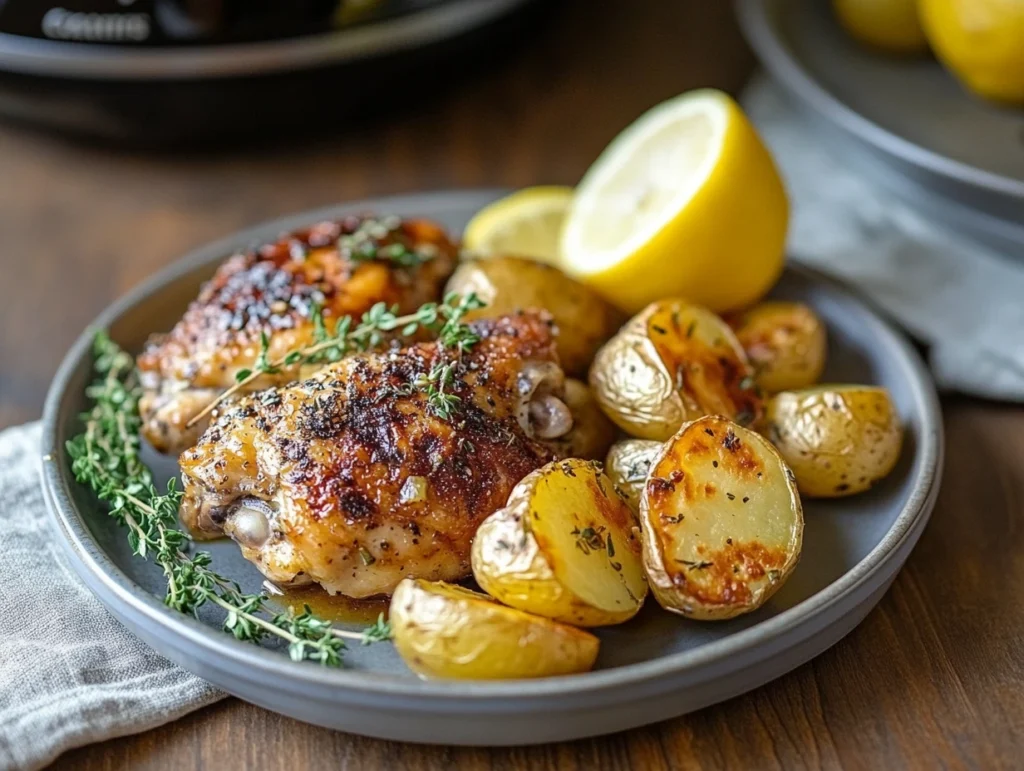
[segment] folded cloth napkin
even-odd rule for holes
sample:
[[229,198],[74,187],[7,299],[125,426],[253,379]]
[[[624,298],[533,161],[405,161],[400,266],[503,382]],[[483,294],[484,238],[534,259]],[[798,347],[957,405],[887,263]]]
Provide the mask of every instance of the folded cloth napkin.
[[790,256],[854,286],[914,337],[929,346],[929,362],[938,387],[993,398],[1024,401],[1024,262],[1015,262],[923,215],[864,175],[832,146],[823,143],[816,125],[808,122],[773,82],[761,74],[748,87],[740,99],[776,158],[791,197]]
[[123,628],[78,580],[66,563],[43,500],[40,483],[40,425],[36,423],[0,431],[0,769],[32,769],[42,767],[66,749],[152,728],[214,701],[222,695],[211,686],[159,656]]

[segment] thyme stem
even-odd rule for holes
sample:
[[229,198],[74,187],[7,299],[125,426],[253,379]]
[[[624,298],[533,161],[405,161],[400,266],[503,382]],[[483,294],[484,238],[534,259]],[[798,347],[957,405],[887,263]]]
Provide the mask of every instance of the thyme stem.
[[363,351],[373,349],[382,342],[384,332],[399,331],[402,336],[409,337],[423,327],[437,333],[440,346],[456,348],[460,353],[479,341],[477,337],[461,320],[470,311],[485,305],[473,292],[461,297],[451,292],[442,303],[426,303],[415,312],[400,316],[396,315],[397,306],[390,308],[379,302],[363,315],[356,329],[350,329],[351,321],[348,317],[339,319],[332,334],[327,332],[321,307],[313,306],[310,312],[314,328],[315,342],[289,351],[273,360],[268,357],[270,341],[266,335],[261,335],[261,351],[253,370],[243,369],[236,374],[236,381],[187,422],[186,426],[191,427],[213,412],[222,402],[244,389],[265,374],[276,374],[286,367],[297,367],[305,363],[317,363],[324,360],[333,361],[341,358],[353,349]]
[[67,447],[76,479],[91,488],[99,499],[109,504],[109,515],[126,527],[133,552],[144,559],[151,553],[165,576],[167,586],[164,602],[170,608],[195,615],[208,602],[227,612],[223,628],[242,641],[258,642],[269,634],[288,642],[290,656],[296,660],[313,660],[329,666],[340,666],[345,645],[343,638],[360,639],[364,644],[390,639],[390,629],[382,617],[362,634],[336,629],[327,621],[314,616],[308,608],[298,616],[290,612],[267,618],[266,594],[244,594],[236,583],[210,569],[211,558],[208,552],[187,553],[191,538],[176,526],[181,494],[170,481],[166,493],[157,493],[150,471],[140,459],[138,402],[142,392],[131,358],[100,331],[94,341],[96,381],[86,390],[94,405],[83,417],[84,431],[69,441]]

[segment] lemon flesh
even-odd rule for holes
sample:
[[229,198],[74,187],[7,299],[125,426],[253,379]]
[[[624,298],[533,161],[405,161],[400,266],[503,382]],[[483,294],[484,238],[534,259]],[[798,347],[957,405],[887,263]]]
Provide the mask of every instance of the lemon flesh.
[[557,264],[561,233],[565,216],[573,196],[573,188],[560,186],[541,186],[522,189],[487,206],[475,215],[465,229],[463,242],[466,249],[479,256],[495,255],[528,257],[553,264]]
[[833,0],[833,8],[841,24],[851,36],[860,42],[891,53],[904,54],[920,53],[926,50],[928,45],[919,17],[916,0]]
[[1024,0],[920,0],[919,7],[925,30],[936,54],[967,88],[983,98],[1011,104],[1024,104]]
[[788,209],[786,193],[771,156],[739,106],[726,93],[702,89],[679,96],[650,110],[617,137],[586,173],[573,198],[562,233],[560,266],[627,312],[637,312],[653,300],[678,296],[720,312],[751,304],[761,298],[777,280],[783,268]]

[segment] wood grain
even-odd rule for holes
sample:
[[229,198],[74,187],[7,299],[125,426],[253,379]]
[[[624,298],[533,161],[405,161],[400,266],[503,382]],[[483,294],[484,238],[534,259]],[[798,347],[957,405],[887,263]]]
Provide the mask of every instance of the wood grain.
[[[645,108],[689,88],[711,85],[736,90],[749,74],[753,62],[724,3],[650,1],[606,4],[577,0],[560,4],[552,18],[493,66],[434,98],[419,98],[417,110],[365,122],[313,141],[286,138],[231,150],[154,155],[120,154],[10,128],[0,130],[0,262],[11,280],[3,290],[0,386],[4,406],[0,418],[13,423],[38,415],[49,379],[74,336],[111,300],[193,247],[264,219],[322,205],[374,195],[444,188],[575,182],[605,144]],[[59,298],[58,309],[40,312],[41,297]]]
[[[310,142],[282,141],[230,151],[150,156],[117,154],[8,128],[0,129],[0,254],[5,280],[0,286],[0,426],[36,417],[53,370],[70,341],[111,299],[195,245],[265,218],[346,199],[424,189],[575,181],[604,144],[643,109],[682,90],[705,85],[739,89],[753,66],[725,3],[688,0],[601,3],[573,0],[501,63],[406,113]],[[1024,594],[1015,589],[1024,584],[1024,410],[966,400],[946,400],[946,480],[933,520],[890,592],[857,630],[821,657],[757,691],[683,718],[609,737],[541,747],[486,750],[405,745],[356,737],[308,726],[230,699],[151,732],[71,751],[55,764],[66,769],[228,768],[477,770],[492,769],[771,769],[1020,768],[1024,733]]]

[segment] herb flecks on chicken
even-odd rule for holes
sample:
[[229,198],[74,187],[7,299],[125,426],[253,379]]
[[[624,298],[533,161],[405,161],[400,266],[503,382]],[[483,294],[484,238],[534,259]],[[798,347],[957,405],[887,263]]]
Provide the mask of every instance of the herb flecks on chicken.
[[[365,352],[379,346],[388,332],[408,337],[424,331],[435,335],[440,343],[460,353],[480,339],[461,321],[467,312],[482,307],[483,303],[472,292],[464,297],[450,292],[441,303],[426,303],[413,313],[397,316],[397,306],[388,309],[384,303],[378,303],[365,313],[354,328],[351,317],[340,318],[329,333],[320,307],[313,310],[314,337],[310,344],[290,351],[274,361],[269,356],[270,340],[265,334],[261,338],[261,350],[253,369],[243,369],[236,372],[236,382],[220,394],[188,422],[188,428],[203,419],[223,401],[238,392],[248,390],[250,385],[264,375],[278,375],[285,369],[304,366],[336,361],[353,352]],[[439,373],[432,371],[428,379],[418,385],[431,385]]]
[[[197,444],[180,457],[185,489],[181,520],[198,536],[213,537],[226,533],[239,543],[245,556],[277,584],[318,583],[329,591],[360,598],[389,592],[406,576],[453,581],[470,574],[470,543],[480,522],[505,503],[512,488],[527,474],[555,457],[544,441],[568,433],[573,419],[563,402],[564,375],[558,366],[551,321],[546,313],[528,312],[467,325],[479,341],[466,350],[446,346],[441,340],[388,351],[357,354],[330,365],[303,382],[250,395],[226,406]],[[447,395],[439,409],[437,391]]]
[[[236,380],[239,370],[254,370],[261,355],[275,360],[314,341],[314,318],[319,307],[324,322],[331,326],[343,318],[358,318],[378,304],[404,315],[440,297],[442,285],[454,268],[458,249],[439,226],[426,220],[404,220],[394,217],[351,216],[282,235],[277,241],[232,256],[223,263],[170,333],[153,337],[137,361],[146,392],[140,403],[144,435],[158,450],[176,453],[195,443],[206,422],[189,423]],[[292,381],[304,374],[298,365],[264,373],[246,384],[247,391]]]

